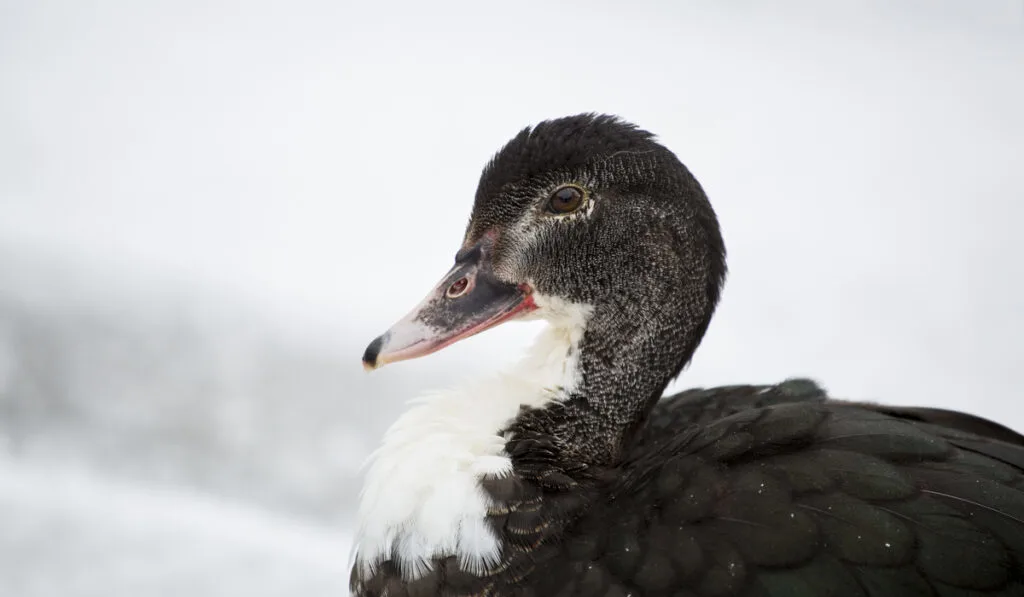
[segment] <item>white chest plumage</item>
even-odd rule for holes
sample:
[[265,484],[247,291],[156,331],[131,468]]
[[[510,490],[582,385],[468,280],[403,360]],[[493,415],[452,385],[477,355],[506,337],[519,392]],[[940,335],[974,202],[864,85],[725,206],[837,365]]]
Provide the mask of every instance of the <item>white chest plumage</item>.
[[381,560],[394,559],[406,579],[414,579],[426,573],[434,557],[458,556],[462,569],[479,573],[498,562],[501,546],[484,519],[491,502],[480,486],[481,477],[510,474],[512,462],[504,450],[506,439],[500,432],[515,418],[521,406],[540,407],[558,399],[577,384],[576,350],[590,308],[562,303],[546,305],[545,314],[556,323],[542,333],[525,358],[510,371],[457,389],[433,393],[412,401],[409,408],[385,434],[382,445],[372,454],[358,511],[359,520],[353,551],[355,562],[367,574]]

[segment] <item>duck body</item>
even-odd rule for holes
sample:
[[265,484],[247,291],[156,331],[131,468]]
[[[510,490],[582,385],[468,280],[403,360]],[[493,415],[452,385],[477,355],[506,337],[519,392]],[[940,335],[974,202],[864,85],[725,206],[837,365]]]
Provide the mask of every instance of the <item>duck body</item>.
[[1024,596],[1024,437],[992,422],[967,415],[929,409],[901,409],[832,400],[812,381],[792,380],[773,386],[739,386],[687,391],[661,400],[617,467],[591,467],[558,458],[557,441],[540,430],[523,429],[505,446],[514,463],[514,473],[482,483],[494,501],[486,520],[502,543],[502,560],[484,575],[462,572],[455,557],[439,559],[423,577],[407,581],[393,563],[384,563],[368,578],[352,577],[360,595],[682,596],[804,596],[867,597],[890,595]]
[[662,398],[663,390],[688,362],[707,328],[725,277],[725,251],[716,218],[700,186],[681,163],[648,133],[612,117],[588,114],[545,122],[524,130],[496,155],[482,175],[469,225],[452,269],[411,313],[370,344],[362,360],[368,368],[426,354],[510,319],[541,318],[550,324],[523,361],[507,374],[421,399],[389,430],[367,473],[354,552],[350,589],[359,597],[451,596],[728,597],[1024,596],[1024,437],[997,423],[957,412],[833,400],[811,380],[693,390]]

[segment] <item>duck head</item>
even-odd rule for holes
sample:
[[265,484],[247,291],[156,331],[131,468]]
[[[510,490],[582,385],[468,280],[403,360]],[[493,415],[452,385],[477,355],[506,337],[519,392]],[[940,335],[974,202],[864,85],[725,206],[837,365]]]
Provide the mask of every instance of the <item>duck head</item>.
[[572,320],[582,326],[579,363],[583,387],[576,389],[593,402],[609,392],[631,390],[640,411],[686,364],[707,327],[726,275],[725,252],[716,217],[703,190],[685,166],[649,133],[612,116],[585,114],[542,122],[519,133],[498,152],[482,171],[469,224],[452,268],[414,310],[368,346],[362,360],[369,370],[387,363],[422,356],[509,320],[541,317],[558,326]]

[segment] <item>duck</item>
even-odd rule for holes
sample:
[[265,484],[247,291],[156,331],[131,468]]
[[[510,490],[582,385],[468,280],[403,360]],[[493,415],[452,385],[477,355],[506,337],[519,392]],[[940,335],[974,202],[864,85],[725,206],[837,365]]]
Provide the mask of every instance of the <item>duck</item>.
[[831,596],[1024,596],[1024,437],[1002,424],[964,413],[932,408],[897,407],[832,398],[813,380],[795,378],[769,384],[692,389],[663,397],[666,388],[690,362],[710,323],[727,275],[725,246],[715,212],[696,177],[653,134],[614,115],[588,113],[542,121],[521,130],[495,154],[482,170],[469,221],[451,269],[411,312],[370,343],[361,359],[366,369],[424,356],[508,321],[543,320],[548,324],[515,366],[415,399],[384,435],[366,470],[351,561],[350,591],[358,597],[469,596],[706,597]]

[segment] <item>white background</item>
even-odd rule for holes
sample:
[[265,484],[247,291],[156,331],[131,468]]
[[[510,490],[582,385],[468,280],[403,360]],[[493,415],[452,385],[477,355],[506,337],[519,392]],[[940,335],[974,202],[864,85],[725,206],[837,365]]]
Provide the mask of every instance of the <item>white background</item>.
[[[18,537],[0,543],[21,560],[0,554],[0,595],[199,594],[332,594],[347,582],[345,535],[358,486],[357,467],[405,399],[426,388],[490,370],[517,356],[536,332],[536,323],[505,326],[426,359],[363,375],[358,362],[365,344],[413,306],[449,266],[465,225],[481,165],[516,131],[541,119],[586,111],[616,113],[656,133],[696,173],[720,215],[732,269],[720,310],[680,387],[814,377],[839,397],[962,409],[1024,429],[1019,378],[1024,330],[1024,238],[1024,2],[1015,1],[718,2],[457,3],[0,1],[0,299],[0,432],[12,437],[0,489],[0,525],[17,523]],[[201,529],[216,547],[198,551],[190,528]],[[47,385],[58,365],[64,382],[55,390]],[[137,514],[121,520],[115,502]]]

